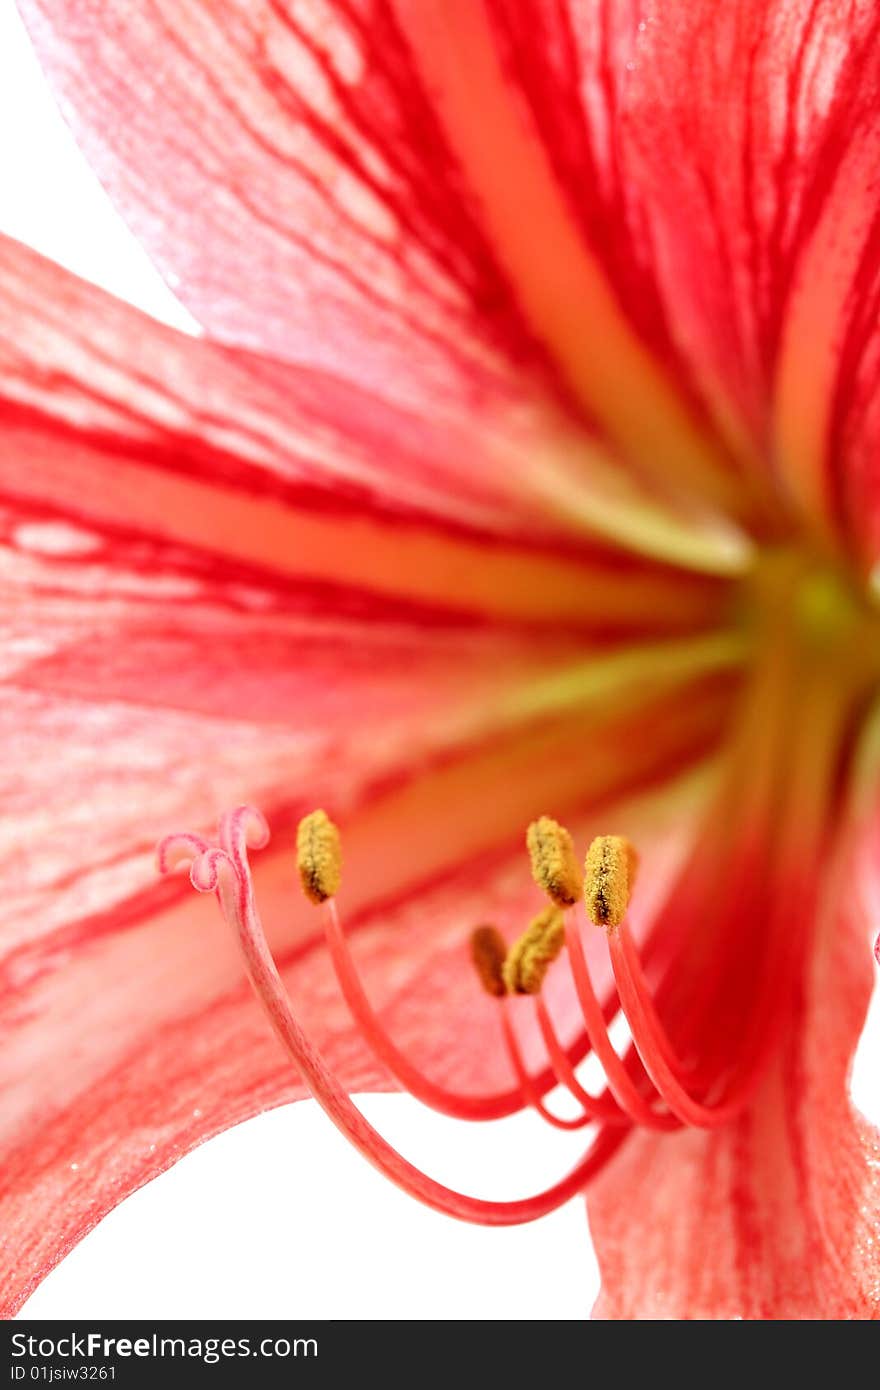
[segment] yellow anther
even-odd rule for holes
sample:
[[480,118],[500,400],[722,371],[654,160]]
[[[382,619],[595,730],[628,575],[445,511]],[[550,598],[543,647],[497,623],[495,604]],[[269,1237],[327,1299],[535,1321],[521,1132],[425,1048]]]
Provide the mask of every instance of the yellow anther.
[[582,882],[571,836],[565,828],[549,817],[543,816],[529,825],[526,838],[531,861],[532,873],[536,883],[558,907],[569,907],[579,900]]
[[509,993],[534,994],[539,992],[548,969],[563,948],[565,936],[563,912],[552,904],[535,917],[525,932],[511,947],[503,966],[503,979]]
[[637,865],[637,854],[627,838],[619,836],[607,835],[595,838],[589,847],[585,865],[585,900],[587,912],[593,923],[610,928],[617,928],[625,917],[633,887]]
[[304,893],[312,902],[320,904],[337,893],[341,876],[341,844],[338,830],[323,810],[317,809],[302,819],[299,824],[297,834],[297,864]]
[[472,933],[470,940],[472,961],[484,990],[493,997],[503,997],[506,991],[503,975],[503,968],[507,952],[506,943],[498,930],[489,924],[477,927]]

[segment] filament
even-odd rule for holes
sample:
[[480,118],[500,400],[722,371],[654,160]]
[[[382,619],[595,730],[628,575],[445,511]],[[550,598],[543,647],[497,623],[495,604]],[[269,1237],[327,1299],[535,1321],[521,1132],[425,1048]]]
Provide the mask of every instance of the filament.
[[536,1017],[553,1070],[559,1084],[565,1087],[569,1092],[595,1120],[610,1124],[630,1124],[629,1120],[608,1092],[596,1098],[581,1085],[567,1053],[561,1044],[542,995],[535,997]]
[[582,1128],[593,1120],[593,1115],[586,1108],[579,1116],[572,1118],[559,1117],[549,1110],[532,1086],[521,1052],[507,1002],[503,1001],[501,1007],[501,1020],[504,1039],[509,1057],[521,1088],[528,1102],[545,1121],[553,1127],[563,1130],[576,1130]]

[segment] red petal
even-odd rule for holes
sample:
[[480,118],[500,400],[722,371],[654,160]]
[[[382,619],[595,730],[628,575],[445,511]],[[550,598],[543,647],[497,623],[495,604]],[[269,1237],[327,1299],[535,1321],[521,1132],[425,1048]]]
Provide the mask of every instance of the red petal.
[[[880,1316],[880,1135],[854,1110],[848,1098],[849,1069],[874,982],[870,943],[878,912],[876,727],[868,787],[871,804],[856,831],[847,861],[828,882],[787,1039],[751,1108],[729,1128],[712,1132],[691,1130],[662,1138],[636,1135],[589,1193],[588,1211],[604,1284],[595,1316],[631,1319],[868,1319]],[[804,922],[790,924],[803,935]]]
[[510,391],[508,354],[534,360],[536,351],[506,298],[505,289],[392,13],[383,5],[346,15],[343,6],[323,5],[303,13],[267,0],[220,9],[209,4],[105,7],[100,16],[88,5],[40,4],[22,7],[47,68],[65,92],[83,145],[139,237],[199,320],[220,337],[330,370],[428,414],[480,400]]
[[422,460],[449,441],[434,431],[337,393],[308,375],[211,346],[165,329],[9,241],[0,241],[0,431],[0,528],[8,632],[4,649],[7,735],[20,741],[22,757],[4,767],[6,806],[16,814],[18,842],[51,838],[7,887],[4,908],[21,932],[37,931],[34,912],[57,920],[104,907],[85,880],[106,881],[110,903],[144,880],[144,856],[173,819],[208,821],[230,800],[285,801],[299,794],[289,783],[344,801],[426,759],[570,710],[590,698],[586,639],[706,621],[721,597],[706,580],[637,566],[559,538],[565,558],[521,538],[516,513],[495,504],[494,524],[510,529],[503,540],[464,524],[453,491],[419,488],[420,500],[401,510],[419,437]]
[[8,240],[0,240],[0,313],[3,422],[20,451],[40,466],[20,469],[10,450],[0,464],[0,485],[17,503],[55,501],[60,508],[108,531],[138,526],[192,548],[220,552],[244,573],[269,572],[278,580],[337,585],[487,615],[599,625],[608,633],[620,619],[643,629],[648,608],[652,626],[704,621],[717,609],[719,594],[712,582],[644,566],[584,538],[578,521],[579,491],[566,492],[567,513],[559,511],[556,447],[558,438],[537,428],[543,421],[509,422],[472,410],[467,426],[399,410],[325,375],[208,344],[164,328]]
[[[833,0],[750,0],[730,6],[707,0],[661,0],[660,4],[625,3],[486,0],[498,39],[574,212],[644,339],[703,400],[736,454],[764,475],[770,459],[782,492],[824,529],[838,520],[858,433],[848,442],[841,433],[853,411],[867,411],[876,399],[879,217],[874,192],[880,170],[880,28],[874,7],[842,7]],[[855,530],[864,523],[864,506],[852,498],[846,520]],[[876,457],[876,431],[871,435],[870,458]]]
[[837,448],[845,418],[874,398],[874,343],[877,217],[871,192],[880,160],[875,114],[880,62],[876,16],[869,6],[854,15],[831,0],[752,0],[736,6],[669,0],[648,10],[634,3],[486,0],[486,5],[326,4],[304,15],[272,0],[218,10],[203,3],[139,8],[20,0],[44,63],[63,95],[87,153],[135,230],[196,316],[219,335],[329,368],[424,409],[458,409],[468,399],[504,401],[511,385],[507,362],[535,364],[537,340],[613,436],[647,458],[669,448],[671,470],[687,455],[704,462],[702,436],[668,392],[673,376],[698,413],[705,407],[735,452],[763,475],[771,446],[783,488],[819,521],[847,507],[855,527],[865,514],[839,477],[860,441]]
[[851,449],[842,445],[841,424],[865,398],[855,379],[866,358],[874,391],[879,219],[873,192],[880,170],[877,94],[880,89],[880,29],[874,7],[842,7],[833,0],[752,0],[732,6],[669,0],[646,18],[631,57],[632,72],[621,80],[624,103],[621,167],[652,250],[654,275],[675,339],[723,417],[730,402],[748,423],[753,438],[786,496],[824,531],[839,522]]
[[[462,948],[474,919],[492,905],[510,926],[526,913],[527,871],[509,858],[526,821],[549,805],[578,812],[673,775],[716,742],[728,706],[732,653],[696,637],[656,643],[654,657],[595,652],[623,627],[643,632],[668,584],[667,622],[688,629],[713,611],[712,583],[634,564],[552,532],[526,539],[521,501],[497,495],[489,534],[489,491],[473,481],[485,525],[465,515],[434,473],[449,440],[316,377],[172,333],[8,242],[0,242],[0,585],[3,591],[3,861],[0,1052],[4,1307],[13,1308],[44,1271],[109,1207],[206,1135],[298,1092],[259,1015],[210,905],[155,877],[153,844],[175,825],[207,825],[226,804],[257,799],[271,816],[277,847],[258,864],[257,881],[273,940],[303,1013],[352,1087],[386,1084],[352,1029],[317,943],[316,919],[295,892],[292,825],[301,810],[323,801],[345,828],[348,923],[357,927],[364,972],[400,1040],[443,1077],[472,1085],[501,1076],[499,1056],[485,1047],[486,1007]],[[412,493],[407,452],[431,463]],[[322,549],[307,528],[326,525]]]
[[[543,345],[562,379],[617,442],[658,472],[703,469],[710,449],[649,347],[673,363],[668,328],[645,266],[645,249],[631,234],[598,147],[609,113],[593,61],[584,74],[596,111],[580,102],[574,47],[565,5],[536,15],[544,74],[515,74],[501,66],[511,34],[519,56],[521,16],[492,4],[493,35],[479,8],[469,5],[328,4],[304,13],[272,1],[231,7],[160,5],[135,12],[121,2],[96,12],[53,0],[24,0],[23,7],[45,67],[63,94],[86,152],[132,226],[196,317],[217,336],[325,367],[436,413],[488,398],[502,404],[523,365],[547,373]],[[569,59],[560,94],[571,107],[573,138],[588,166],[560,167],[552,109],[553,58],[561,50]],[[522,125],[520,106],[541,91],[536,131]]]

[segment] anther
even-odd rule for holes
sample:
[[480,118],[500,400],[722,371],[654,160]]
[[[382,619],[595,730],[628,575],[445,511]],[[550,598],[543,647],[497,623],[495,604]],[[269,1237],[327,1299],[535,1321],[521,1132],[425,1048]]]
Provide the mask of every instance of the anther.
[[489,924],[475,928],[470,937],[471,956],[476,972],[486,993],[497,998],[503,997],[507,991],[503,976],[503,968],[507,952],[506,943],[498,930]]
[[629,840],[620,836],[606,835],[595,838],[590,845],[585,861],[585,902],[588,915],[594,924],[609,928],[618,928],[626,915],[633,886],[637,864],[637,855]]
[[339,888],[341,876],[341,847],[338,829],[322,809],[317,809],[301,820],[297,832],[297,863],[303,890],[307,898],[318,905],[335,896]]
[[564,919],[562,911],[554,906],[548,906],[533,919],[526,931],[511,947],[503,966],[503,978],[508,992],[520,994],[537,994],[540,990],[549,967],[561,952],[565,942]]
[[531,861],[532,873],[536,883],[558,907],[569,907],[578,901],[581,890],[581,878],[570,833],[561,825],[548,816],[542,816],[528,826],[526,839]]

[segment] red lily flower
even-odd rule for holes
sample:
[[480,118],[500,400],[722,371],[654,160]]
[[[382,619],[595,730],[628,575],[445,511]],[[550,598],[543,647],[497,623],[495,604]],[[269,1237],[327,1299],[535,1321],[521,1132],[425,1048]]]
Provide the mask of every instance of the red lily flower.
[[[878,1314],[880,1142],[847,1100],[847,1072],[870,992],[876,899],[878,619],[873,583],[880,533],[876,452],[880,27],[874,9],[816,0],[654,0],[339,0],[244,3],[21,0],[34,39],[85,150],[134,229],[210,337],[182,339],[7,241],[0,244],[3,579],[6,588],[2,1080],[3,1308],[13,1310],[59,1257],[115,1203],[206,1136],[305,1090],[289,1058],[350,1137],[401,1184],[456,1215],[493,1222],[534,1216],[584,1187],[603,1275],[604,1317],[870,1317]],[[404,1084],[438,1107],[484,1119],[542,1099],[593,1044],[609,1087],[581,1104],[597,1135],[573,1178],[523,1204],[473,1203],[407,1168],[354,1114],[345,1091]],[[468,959],[469,929],[489,916],[509,943],[541,904],[520,848],[524,826],[549,809],[592,851],[586,887],[602,931],[549,917],[503,967],[515,990],[548,971],[539,994],[499,1000],[499,938],[482,937],[483,991]],[[248,869],[244,814],[223,817],[218,849],[199,834],[165,843],[165,863],[186,852],[197,888],[216,890],[239,944],[176,878],[153,880],[154,841],[244,800],[261,804],[274,838]],[[319,802],[340,823],[345,863],[338,911],[298,902],[292,828]],[[602,1025],[622,1007],[636,1045],[619,1060]],[[271,1036],[244,980],[239,950],[284,1046]],[[627,840],[640,852],[634,892]]]

